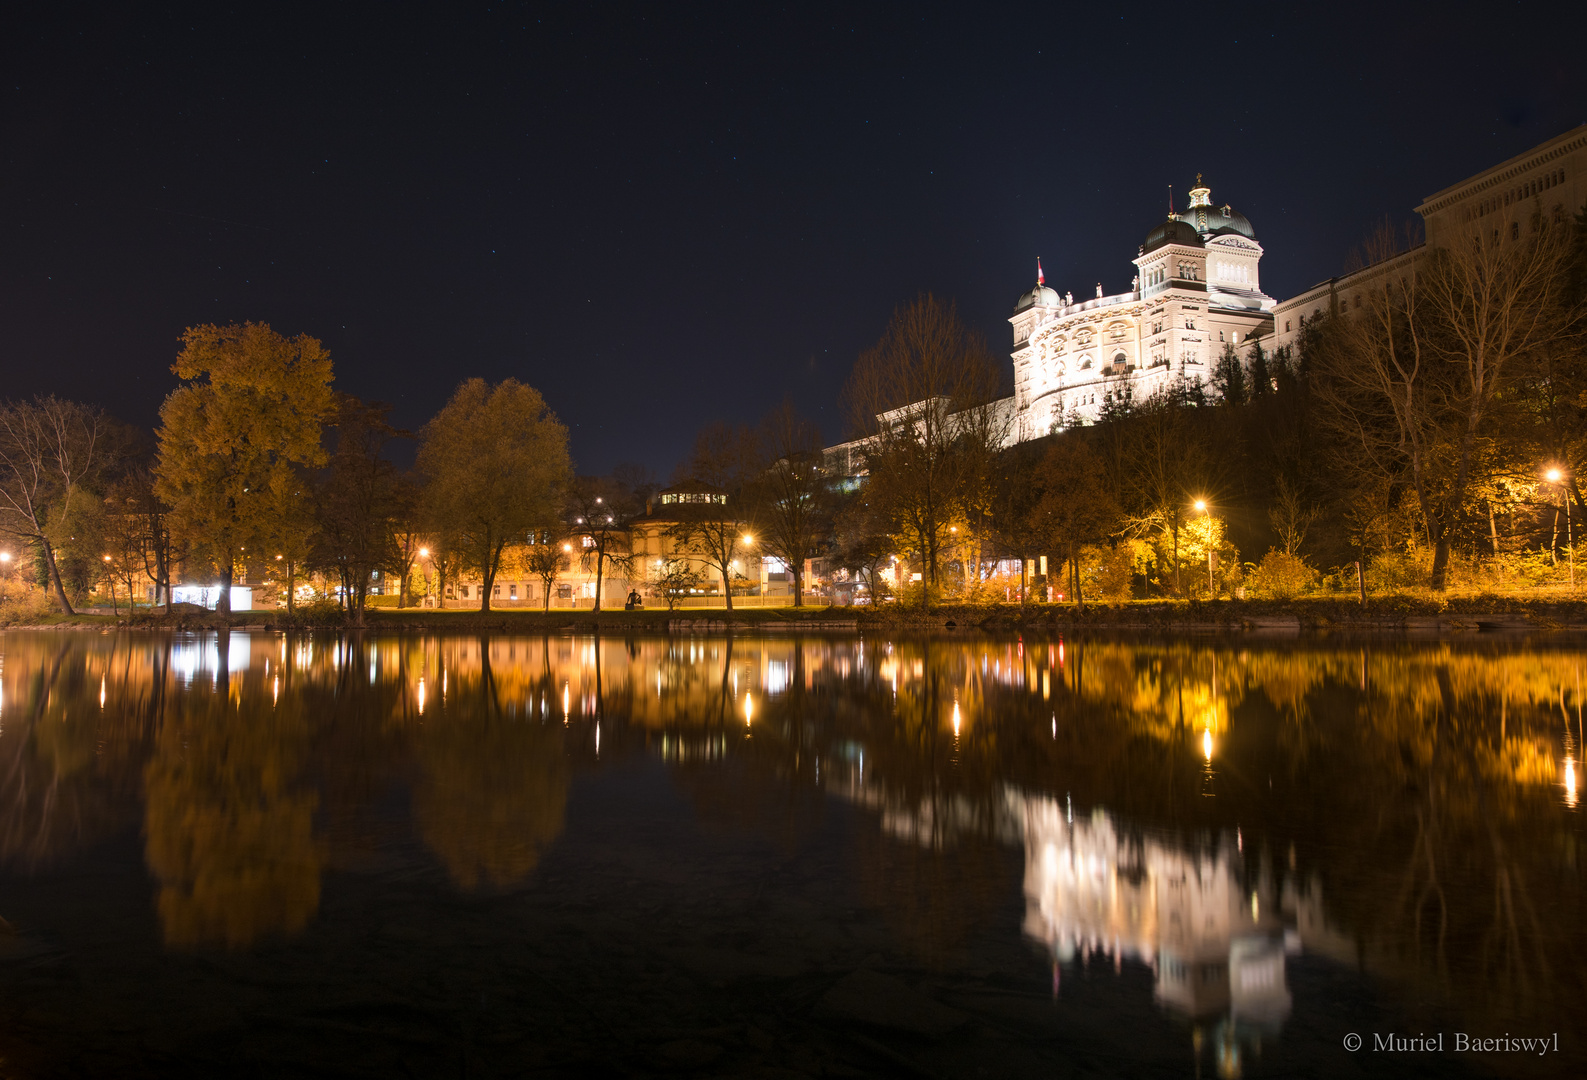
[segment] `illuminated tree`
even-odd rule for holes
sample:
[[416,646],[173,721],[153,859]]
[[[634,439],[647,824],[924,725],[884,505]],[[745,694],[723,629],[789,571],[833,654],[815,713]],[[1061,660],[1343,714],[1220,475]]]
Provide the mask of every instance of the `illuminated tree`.
[[726,608],[732,610],[733,575],[741,553],[754,537],[755,522],[745,503],[746,486],[758,474],[758,445],[752,432],[744,427],[733,428],[719,422],[699,432],[692,454],[681,470],[695,483],[720,499],[701,503],[681,504],[676,508],[680,520],[667,530],[677,549],[700,555],[721,577]]
[[361,626],[371,579],[375,571],[397,571],[401,562],[391,520],[401,488],[395,466],[382,456],[388,442],[404,434],[386,423],[387,404],[366,404],[349,395],[337,395],[336,443],[326,476],[317,491],[318,540],[313,557],[319,566],[335,571],[342,581],[347,610]]
[[333,411],[331,358],[319,341],[306,335],[286,339],[263,323],[204,325],[188,329],[172,371],[187,382],[167,398],[161,410],[155,492],[171,505],[174,529],[191,544],[194,553],[216,565],[220,577],[219,611],[230,612],[230,585],[245,550],[267,540],[272,516],[277,510],[272,494],[295,483],[294,467],[324,464],[320,430]]
[[919,553],[927,599],[938,585],[941,552],[954,520],[976,520],[985,511],[995,474],[994,457],[1008,435],[1009,417],[995,404],[1002,391],[1001,372],[983,341],[962,325],[952,304],[944,304],[928,294],[897,310],[878,344],[860,355],[846,391],[851,423],[864,445],[869,503],[887,517],[905,549]]
[[570,476],[566,428],[546,406],[540,392],[511,378],[493,387],[478,378],[463,382],[445,408],[423,428],[417,464],[425,479],[423,498],[428,519],[456,538],[454,548],[481,577],[481,611],[488,611],[495,579],[508,545],[521,544],[529,533],[559,529],[560,498]]
[[109,419],[96,408],[51,397],[0,404],[0,531],[36,551],[62,613],[73,613],[62,579],[59,552],[66,524],[97,499],[90,489],[104,473],[114,452]]
[[1319,347],[1317,389],[1336,438],[1351,450],[1346,460],[1352,470],[1404,485],[1416,494],[1423,538],[1433,553],[1430,583],[1436,590],[1446,588],[1452,540],[1473,488],[1488,471],[1494,428],[1530,365],[1564,342],[1580,339],[1587,302],[1569,293],[1570,268],[1576,255],[1572,230],[1546,217],[1537,207],[1526,232],[1509,241],[1472,236],[1408,259],[1397,251],[1387,230],[1371,243],[1358,306],[1329,319]]
[[760,550],[781,560],[792,575],[794,606],[803,606],[805,562],[820,553],[832,526],[828,482],[821,471],[822,447],[819,430],[795,412],[792,402],[786,401],[763,420],[760,430],[762,468],[749,487],[755,504]]
[[1102,542],[1121,526],[1121,513],[1106,485],[1100,460],[1076,433],[1067,433],[1056,438],[1041,461],[1034,481],[1040,495],[1033,514],[1035,526],[1064,559],[1070,571],[1070,591],[1076,606],[1083,606],[1082,577],[1080,571],[1080,553],[1085,546]]
[[536,535],[533,542],[528,545],[523,557],[523,564],[526,571],[540,580],[543,594],[543,609],[547,611],[556,580],[570,568],[569,554],[563,549],[562,542],[549,532],[543,532]]
[[602,477],[578,477],[570,484],[566,495],[567,529],[580,540],[580,559],[586,570],[593,566],[596,577],[593,610],[599,611],[603,601],[604,582],[608,566],[615,573],[631,577],[633,564],[628,524],[643,512],[643,501],[637,501],[619,484]]

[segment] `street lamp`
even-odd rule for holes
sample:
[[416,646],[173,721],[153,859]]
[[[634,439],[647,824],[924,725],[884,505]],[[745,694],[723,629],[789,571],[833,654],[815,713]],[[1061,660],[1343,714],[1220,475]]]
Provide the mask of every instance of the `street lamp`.
[[1207,556],[1209,591],[1209,599],[1215,598],[1213,559],[1213,534],[1207,502],[1203,499],[1196,499],[1193,504],[1195,510],[1207,518]]
[[1567,487],[1565,483],[1566,475],[1562,470],[1556,467],[1550,467],[1545,474],[1545,478],[1548,482],[1559,486],[1562,505],[1565,513],[1567,526],[1567,543],[1570,587],[1574,590],[1575,584],[1573,541],[1573,516]]

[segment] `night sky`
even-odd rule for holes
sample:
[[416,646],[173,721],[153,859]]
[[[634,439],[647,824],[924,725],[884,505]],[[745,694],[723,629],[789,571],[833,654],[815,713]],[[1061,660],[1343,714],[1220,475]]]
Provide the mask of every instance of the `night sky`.
[[1202,172],[1215,197],[1248,215],[1264,248],[1263,288],[1279,299],[1338,272],[1378,219],[1408,220],[1420,198],[1587,120],[1582,8],[1572,5],[1060,5],[574,5],[332,3],[290,12],[286,6],[10,5],[0,25],[0,396],[53,393],[97,402],[131,423],[153,425],[184,326],[250,319],[322,338],[333,353],[339,390],[392,403],[398,424],[420,426],[464,377],[518,378],[538,387],[571,430],[575,463],[587,473],[638,460],[665,478],[704,421],[754,421],[787,394],[835,440],[843,434],[839,395],[857,352],[876,340],[894,307],[925,289],[956,300],[963,316],[1006,356],[1009,314],[1041,255],[1051,285],[1082,296],[1128,289],[1139,241]]

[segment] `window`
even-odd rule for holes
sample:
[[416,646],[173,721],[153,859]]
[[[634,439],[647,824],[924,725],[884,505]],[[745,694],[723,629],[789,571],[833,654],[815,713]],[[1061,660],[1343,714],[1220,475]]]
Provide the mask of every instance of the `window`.
[[596,541],[594,537],[586,535],[581,538],[583,548],[588,549],[592,549],[596,547]]
[[1519,228],[1518,223],[1512,221],[1510,228],[1510,237],[1512,241],[1519,239]]
[[1286,320],[1285,325],[1285,332],[1287,333],[1291,332],[1291,324],[1289,320]]
[[460,594],[462,599],[470,599],[470,586],[466,585],[462,585],[460,588]]
[[518,597],[518,587],[517,583],[511,583],[509,586],[509,598],[516,600]]
[[498,599],[501,597],[502,588],[500,583],[494,583],[492,590],[492,599]]

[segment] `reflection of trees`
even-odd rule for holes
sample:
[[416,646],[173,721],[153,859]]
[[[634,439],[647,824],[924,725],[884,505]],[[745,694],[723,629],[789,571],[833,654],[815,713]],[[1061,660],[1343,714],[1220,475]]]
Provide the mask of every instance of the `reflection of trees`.
[[[716,736],[702,708],[672,716],[673,756],[701,814],[775,831],[794,817],[767,812],[800,789],[833,791],[879,814],[878,831],[861,833],[856,867],[863,889],[924,954],[945,947],[991,910],[977,883],[997,881],[1005,787],[1072,800],[1077,815],[1104,806],[1138,829],[1244,836],[1245,850],[1289,853],[1275,886],[1309,901],[1326,896],[1330,923],[1346,926],[1368,966],[1480,1017],[1558,1010],[1582,984],[1583,946],[1574,923],[1580,820],[1561,807],[1561,759],[1581,744],[1578,659],[1567,651],[1401,643],[1346,647],[1176,642],[938,642],[904,640],[850,645],[846,665],[829,653],[806,690],[803,682],[758,704],[752,738],[727,723]],[[704,683],[715,665],[701,662],[697,678]]]
[[466,889],[508,886],[531,873],[543,849],[562,832],[569,781],[561,731],[542,718],[505,714],[492,670],[491,649],[485,644],[481,669],[475,677],[454,679],[447,699],[428,715],[414,747],[422,770],[414,792],[415,817],[426,844],[438,855],[457,884]]
[[2,638],[4,686],[0,694],[0,861],[20,860],[32,864],[54,860],[105,836],[136,810],[137,765],[151,714],[159,699],[164,654],[148,642],[71,635],[10,633]]
[[269,932],[293,933],[303,927],[319,907],[321,854],[312,829],[317,796],[300,784],[309,749],[309,729],[298,693],[284,693],[275,704],[256,687],[233,698],[192,694],[175,700],[156,739],[154,753],[145,770],[147,862],[160,884],[157,904],[167,942],[176,945],[219,943],[238,948]]

